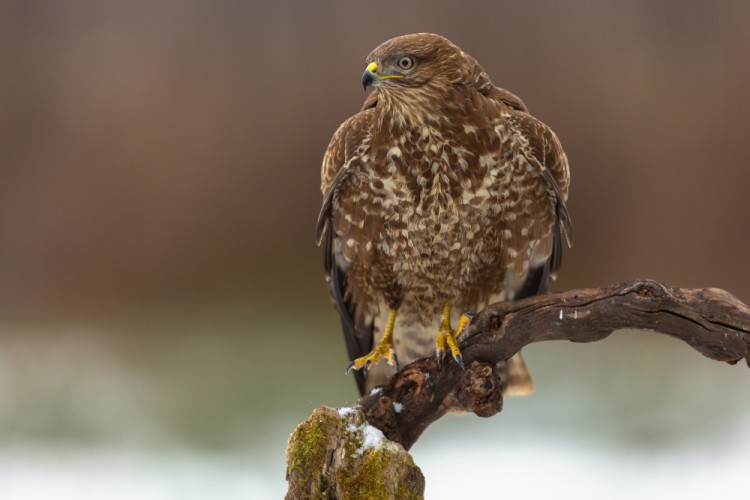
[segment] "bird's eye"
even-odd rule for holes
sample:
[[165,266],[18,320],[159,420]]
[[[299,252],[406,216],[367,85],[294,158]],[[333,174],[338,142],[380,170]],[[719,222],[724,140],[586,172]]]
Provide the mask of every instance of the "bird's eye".
[[401,58],[400,58],[398,62],[398,66],[403,70],[407,70],[412,68],[414,64],[414,60],[412,57],[406,56]]

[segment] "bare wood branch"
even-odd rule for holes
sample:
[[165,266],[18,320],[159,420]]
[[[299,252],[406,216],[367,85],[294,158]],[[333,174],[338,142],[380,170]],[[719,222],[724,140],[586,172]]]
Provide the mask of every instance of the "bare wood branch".
[[508,359],[526,345],[536,342],[554,340],[569,340],[575,342],[592,342],[606,338],[614,331],[627,328],[657,332],[681,339],[707,357],[733,364],[744,358],[750,367],[750,309],[728,292],[716,288],[690,289],[669,287],[652,280],[637,280],[601,288],[584,289],[533,297],[518,301],[493,304],[481,311],[461,340],[460,346],[467,369],[463,370],[451,361],[439,370],[434,356],[417,360],[393,376],[387,385],[361,398],[356,405],[363,410],[369,424],[381,430],[387,438],[409,449],[429,425],[450,410],[470,411],[480,416],[492,416],[502,409],[502,372],[496,364]]
[[[424,478],[407,451],[429,425],[450,410],[469,411],[486,418],[502,410],[503,370],[498,365],[530,343],[552,340],[591,342],[603,339],[619,329],[638,329],[662,333],[682,340],[707,357],[733,364],[743,359],[750,365],[750,309],[729,293],[716,288],[690,289],[669,287],[652,280],[638,280],[605,287],[577,290],[490,305],[479,313],[459,343],[467,369],[462,369],[451,360],[439,370],[434,356],[414,361],[392,377],[389,383],[360,398],[355,408],[339,410],[321,407],[292,434],[287,452],[288,499],[307,498],[367,498],[377,496],[397,498],[423,498]],[[379,429],[387,439],[373,447],[368,447],[365,435],[374,433],[369,426]]]

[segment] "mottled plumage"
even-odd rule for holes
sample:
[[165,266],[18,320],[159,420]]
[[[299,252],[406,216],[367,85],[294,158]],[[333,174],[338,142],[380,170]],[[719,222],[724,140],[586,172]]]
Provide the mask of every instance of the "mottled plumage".
[[[414,34],[391,39],[374,50],[367,58],[368,68],[378,68],[376,90],[367,98],[361,111],[344,122],[335,133],[323,159],[322,176],[323,205],[318,224],[318,239],[322,245],[331,294],[342,320],[350,360],[368,354],[382,326],[382,319],[389,309],[398,311],[394,340],[401,363],[431,354],[443,304],[449,302],[459,311],[476,311],[492,301],[515,299],[544,292],[551,274],[560,266],[563,238],[572,236],[565,203],[569,185],[568,162],[556,136],[547,126],[530,115],[520,98],[493,85],[482,67],[474,59],[443,37],[431,34]],[[383,365],[368,371],[367,387],[383,382]],[[360,391],[365,390],[363,374],[357,371]]]

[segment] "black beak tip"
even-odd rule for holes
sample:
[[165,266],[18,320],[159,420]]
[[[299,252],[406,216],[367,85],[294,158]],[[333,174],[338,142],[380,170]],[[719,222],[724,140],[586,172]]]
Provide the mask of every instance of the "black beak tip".
[[366,91],[368,87],[373,85],[377,79],[377,75],[368,70],[366,70],[363,75],[362,77],[362,81],[363,89]]

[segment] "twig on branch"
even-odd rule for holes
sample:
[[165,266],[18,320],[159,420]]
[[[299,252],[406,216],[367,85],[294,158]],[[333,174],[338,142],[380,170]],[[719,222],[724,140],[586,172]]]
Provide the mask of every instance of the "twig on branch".
[[[508,359],[528,344],[547,340],[598,341],[621,329],[638,329],[662,333],[683,340],[708,358],[733,364],[743,359],[750,365],[750,309],[726,291],[712,288],[688,289],[669,287],[652,280],[638,280],[599,288],[576,290],[490,305],[475,318],[460,343],[466,370],[451,361],[438,369],[435,356],[416,360],[394,375],[387,384],[362,397],[354,408],[339,410],[321,407],[291,435],[287,452],[288,499],[307,498],[353,498],[358,497],[423,498],[424,477],[406,452],[429,425],[450,410],[469,411],[486,418],[502,410],[503,371],[497,364]],[[380,430],[389,441],[380,439]]]
[[652,280],[637,280],[601,288],[583,289],[543,295],[517,301],[493,304],[481,311],[462,338],[460,345],[467,369],[463,370],[451,361],[438,370],[435,356],[416,360],[393,376],[386,386],[361,398],[357,404],[364,412],[369,424],[381,430],[387,438],[409,449],[428,426],[450,410],[470,411],[484,417],[496,414],[502,407],[502,381],[496,364],[509,358],[527,345],[536,342],[554,340],[569,340],[575,342],[591,342],[601,340],[620,329],[638,329],[662,333],[682,340],[709,358],[733,364],[742,359],[750,365],[750,309],[728,292],[716,288],[692,289],[669,287]]

